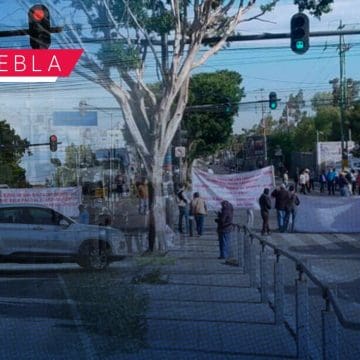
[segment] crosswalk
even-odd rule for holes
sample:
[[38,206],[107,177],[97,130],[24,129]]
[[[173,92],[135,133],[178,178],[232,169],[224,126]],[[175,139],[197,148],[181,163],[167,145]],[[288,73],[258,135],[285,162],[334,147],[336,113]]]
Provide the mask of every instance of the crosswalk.
[[273,233],[269,239],[272,242],[276,245],[282,248],[299,252],[307,253],[316,255],[325,252],[330,252],[334,254],[339,253],[343,255],[347,254],[360,257],[360,235],[358,234],[351,235],[347,234],[325,234],[291,233]]

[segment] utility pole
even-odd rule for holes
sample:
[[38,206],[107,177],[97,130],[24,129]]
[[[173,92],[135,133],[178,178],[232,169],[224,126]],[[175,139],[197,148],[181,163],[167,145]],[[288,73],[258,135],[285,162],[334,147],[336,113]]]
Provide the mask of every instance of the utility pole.
[[[340,125],[341,147],[342,170],[348,166],[348,150],[347,141],[345,147],[344,128],[345,108],[346,96],[346,92],[345,69],[345,53],[351,48],[345,44],[344,35],[340,33],[339,40],[339,48],[340,70],[340,82],[339,87],[340,97],[339,101],[340,115]],[[339,30],[341,30],[345,27],[340,20]]]
[[262,118],[261,123],[262,121],[263,132],[264,150],[264,160],[266,166],[268,158],[267,153],[267,145],[266,128],[265,109],[264,105],[263,93],[264,89],[262,88],[260,89],[261,93],[261,102]]

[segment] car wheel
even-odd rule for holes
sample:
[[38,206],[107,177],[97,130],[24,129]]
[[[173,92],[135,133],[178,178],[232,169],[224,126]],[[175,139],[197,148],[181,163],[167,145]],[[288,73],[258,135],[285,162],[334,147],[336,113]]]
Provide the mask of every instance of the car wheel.
[[79,259],[78,264],[83,267],[89,269],[98,270],[102,270],[106,268],[109,264],[109,257],[110,249],[106,245],[106,244],[102,242],[95,241],[93,242],[87,242],[82,245],[79,252]]

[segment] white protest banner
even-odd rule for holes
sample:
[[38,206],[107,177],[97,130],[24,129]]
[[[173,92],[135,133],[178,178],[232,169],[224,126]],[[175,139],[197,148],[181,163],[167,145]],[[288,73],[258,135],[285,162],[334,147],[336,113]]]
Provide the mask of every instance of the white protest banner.
[[360,197],[338,197],[300,196],[300,204],[297,210],[295,221],[295,231],[299,232],[316,233],[347,233],[360,232],[360,223],[359,219],[360,207]]
[[47,206],[56,210],[64,214],[65,215],[74,217],[78,216],[78,206],[81,201],[81,187],[69,187],[65,188],[28,188],[6,189],[0,189],[0,204],[16,204],[20,203],[25,204],[39,204]]
[[274,186],[274,178],[273,167],[269,166],[258,170],[248,172],[225,175],[213,174],[197,169],[193,169],[192,176],[192,186],[193,192],[199,192],[202,198],[206,201],[208,208],[213,209],[219,209],[221,200],[227,200],[236,208],[249,208],[258,209],[259,207],[258,200],[265,187],[270,188]]

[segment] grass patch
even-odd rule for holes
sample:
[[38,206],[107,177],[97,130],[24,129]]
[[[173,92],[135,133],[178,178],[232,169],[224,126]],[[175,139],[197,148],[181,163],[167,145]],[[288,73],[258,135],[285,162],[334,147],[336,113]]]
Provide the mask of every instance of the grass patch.
[[157,269],[153,269],[145,273],[137,275],[133,277],[132,282],[134,284],[139,284],[143,283],[150,284],[167,284],[168,282],[167,278],[163,275],[160,269],[159,268]]
[[119,281],[119,274],[108,272],[83,272],[64,276],[63,277],[72,300],[76,301],[76,305],[83,324],[88,332],[101,336],[101,341],[94,343],[99,353],[115,351],[134,352],[146,346],[145,338],[147,330],[146,317],[145,319],[148,303],[148,298],[140,290]]
[[136,257],[136,264],[140,266],[144,266],[153,265],[157,266],[170,265],[175,265],[176,261],[177,260],[173,257],[167,256],[161,256],[155,255],[157,256],[148,256]]

